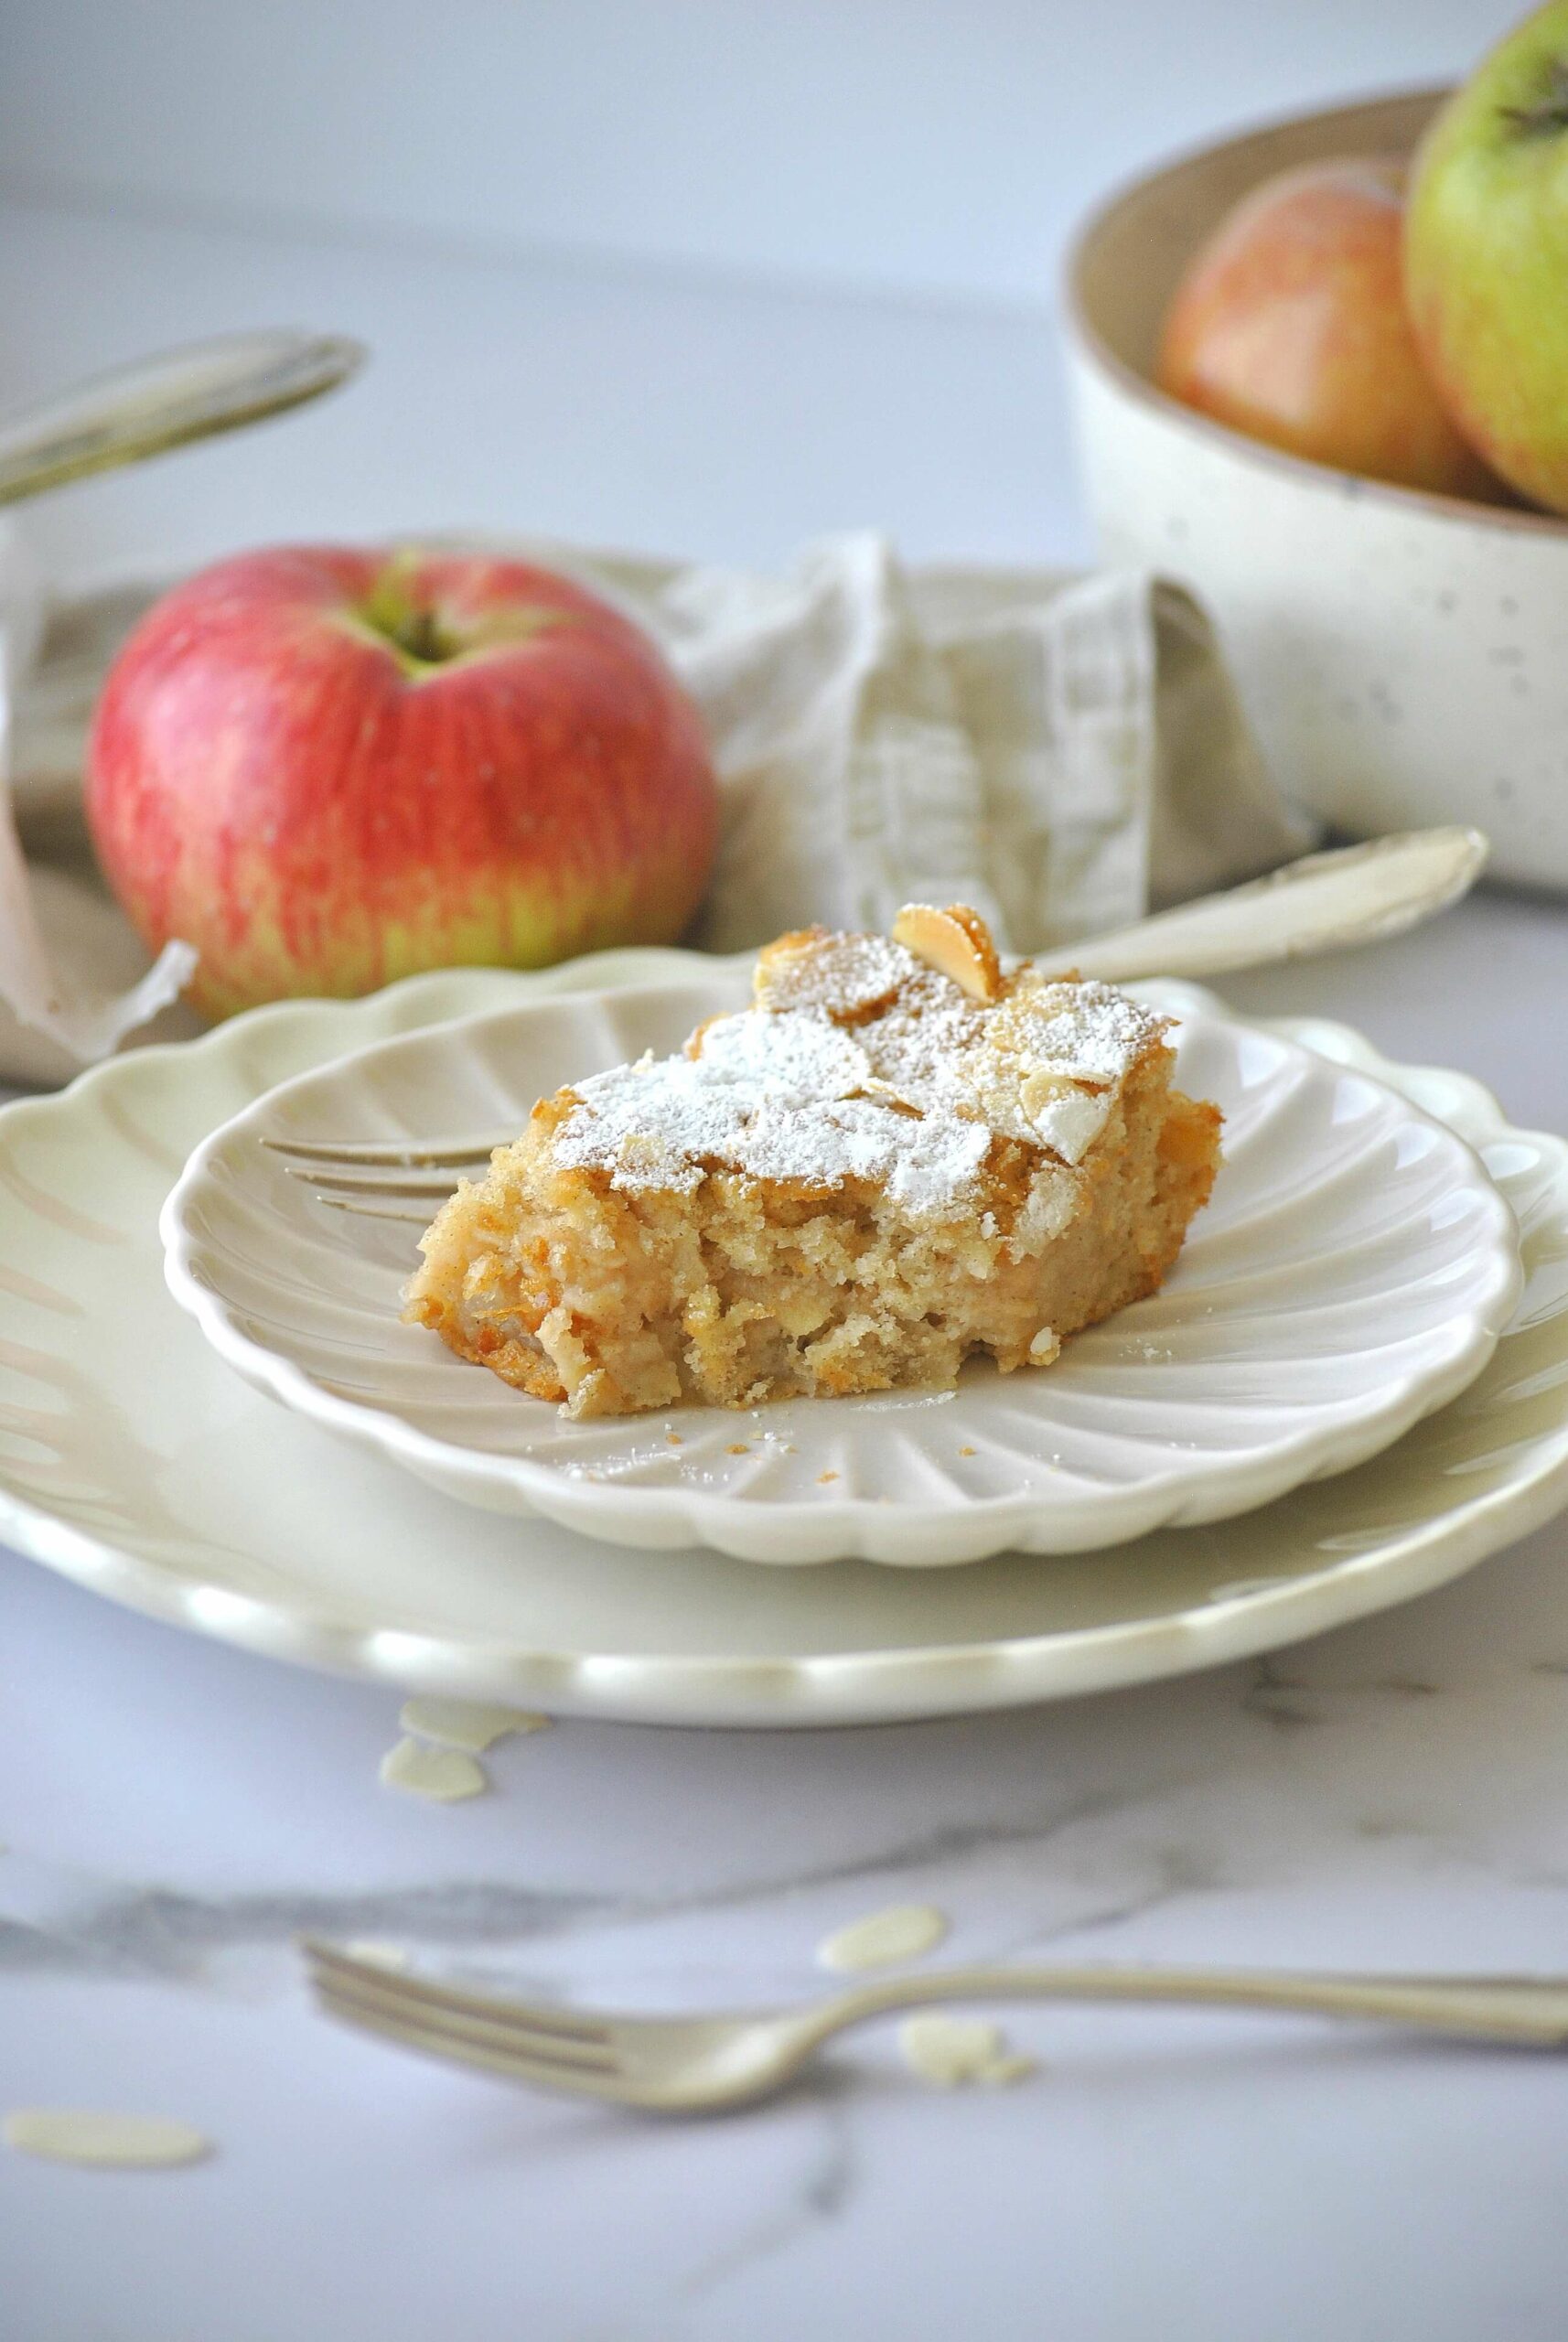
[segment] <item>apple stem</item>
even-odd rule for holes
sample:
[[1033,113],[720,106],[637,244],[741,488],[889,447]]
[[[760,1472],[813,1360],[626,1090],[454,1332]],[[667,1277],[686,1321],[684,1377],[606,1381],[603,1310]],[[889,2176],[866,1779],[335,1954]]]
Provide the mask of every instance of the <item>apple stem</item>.
[[1568,60],[1554,59],[1547,68],[1542,95],[1529,105],[1505,106],[1498,109],[1501,119],[1527,133],[1555,133],[1568,127]]
[[416,607],[404,612],[387,630],[392,640],[409,656],[424,663],[438,663],[453,655],[453,647],[445,636],[435,612],[427,607]]

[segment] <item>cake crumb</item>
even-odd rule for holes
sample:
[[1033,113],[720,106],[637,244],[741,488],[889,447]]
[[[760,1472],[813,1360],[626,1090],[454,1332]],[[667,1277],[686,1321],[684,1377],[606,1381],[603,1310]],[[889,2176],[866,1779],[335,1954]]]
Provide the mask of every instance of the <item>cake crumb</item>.
[[742,1456],[750,1452],[747,1443],[741,1442],[729,1445],[725,1452],[733,1456]]
[[[1066,1336],[1156,1288],[1213,1182],[1221,1116],[1170,1088],[1169,1020],[1109,988],[1018,963],[975,995],[972,987],[889,940],[811,929],[781,938],[761,954],[754,1006],[704,1019],[682,1052],[594,1073],[537,1102],[525,1131],[445,1205],[421,1243],[425,1261],[405,1291],[405,1316],[518,1388],[581,1419],[704,1402],[753,1409],[757,1398],[831,1396],[902,1406],[951,1399],[967,1357],[989,1351],[1002,1370],[1050,1364]],[[995,957],[979,915],[955,905],[933,918],[961,957],[961,977]],[[559,1456],[562,1475],[594,1485],[607,1475]]]
[[839,1474],[833,1470],[825,1470],[818,1476],[818,1485],[824,1485],[838,1479]]
[[959,1453],[961,1457],[972,1457],[978,1453],[974,1445],[965,1445],[960,1448]]
[[671,1432],[666,1434],[666,1444],[674,1446],[679,1446],[684,1444],[680,1434]]

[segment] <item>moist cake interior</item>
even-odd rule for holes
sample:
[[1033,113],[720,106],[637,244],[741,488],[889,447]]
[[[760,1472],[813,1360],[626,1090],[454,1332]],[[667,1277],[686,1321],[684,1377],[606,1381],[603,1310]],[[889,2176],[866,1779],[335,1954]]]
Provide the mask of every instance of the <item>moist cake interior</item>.
[[1004,972],[983,923],[961,907],[910,906],[889,938],[807,930],[779,939],[758,960],[752,1008],[701,1026],[681,1053],[591,1076],[539,1102],[520,1139],[494,1154],[487,1177],[462,1185],[428,1230],[405,1311],[459,1354],[575,1416],[613,1416],[693,1400],[735,1407],[782,1397],[952,1385],[966,1357],[987,1353],[1003,1370],[1049,1365],[1066,1337],[1158,1287],[1210,1189],[1219,1157],[1219,1112],[1173,1089],[1165,1021],[1109,986],[1045,976],[1028,962]]

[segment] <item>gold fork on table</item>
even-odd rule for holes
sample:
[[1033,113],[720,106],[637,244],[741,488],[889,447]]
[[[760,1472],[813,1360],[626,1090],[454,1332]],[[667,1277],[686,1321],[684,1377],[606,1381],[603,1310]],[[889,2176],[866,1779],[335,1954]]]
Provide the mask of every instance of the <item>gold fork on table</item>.
[[1412,2027],[1436,2035],[1537,2048],[1568,2047],[1568,1978],[1400,1976],[1132,1967],[962,1967],[880,1981],[796,2008],[699,2017],[628,2015],[499,1998],[426,1980],[314,1939],[303,1945],[318,2004],[334,2017],[413,2049],[478,2068],[532,2087],[660,2112],[716,2112],[781,2090],[827,2038],[870,2019],[944,2002],[1051,2001],[1119,2002],[1286,2011]]

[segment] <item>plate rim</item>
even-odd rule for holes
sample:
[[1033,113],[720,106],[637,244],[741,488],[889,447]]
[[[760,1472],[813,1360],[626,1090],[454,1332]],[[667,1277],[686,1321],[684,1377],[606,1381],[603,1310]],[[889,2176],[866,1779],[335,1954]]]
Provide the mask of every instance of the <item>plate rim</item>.
[[[135,1612],[260,1655],[402,1687],[525,1698],[557,1714],[636,1723],[788,1728],[909,1721],[1043,1703],[1184,1675],[1288,1646],[1323,1629],[1374,1615],[1456,1579],[1494,1552],[1536,1529],[1568,1504],[1568,1406],[1555,1433],[1541,1436],[1523,1478],[1453,1503],[1375,1549],[1328,1560],[1322,1570],[1152,1619],[943,1644],[778,1656],[601,1654],[565,1661],[545,1649],[456,1634],[392,1637],[373,1626],[348,1628],[294,1604],[242,1599],[220,1585],[198,1585],[0,1486],[0,1533],[14,1551]],[[345,1016],[386,1020],[387,1031],[411,1030],[462,1014],[479,996],[499,1000],[521,980],[553,989],[674,969],[697,955],[647,950],[600,955],[523,980],[511,972],[473,969],[411,978],[361,1002],[295,1001],[252,1011],[193,1042],[162,1044],[126,1053],[82,1074],[66,1090],[0,1107],[0,1126],[57,1115],[81,1095],[125,1078],[125,1068],[219,1054],[265,1022],[326,1026]],[[1480,1146],[1516,1140],[1550,1166],[1551,1190],[1568,1221],[1568,1140],[1509,1123],[1495,1096],[1472,1076],[1441,1068],[1397,1066],[1346,1024],[1313,1017],[1237,1020],[1295,1037],[1337,1061],[1374,1072],[1386,1067],[1419,1089],[1441,1081]]]
[[[194,1146],[158,1217],[166,1286],[225,1364],[268,1397],[456,1499],[514,1519],[543,1518],[576,1532],[646,1552],[700,1544],[756,1566],[800,1567],[854,1559],[897,1568],[960,1567],[1015,1551],[1047,1557],[1102,1550],[1166,1528],[1208,1525],[1261,1508],[1306,1483],[1361,1466],[1462,1393],[1487,1365],[1524,1286],[1516,1219],[1466,1137],[1365,1067],[1350,1068],[1412,1123],[1432,1128],[1462,1158],[1487,1219],[1475,1241],[1487,1252],[1477,1292],[1443,1323],[1456,1347],[1436,1365],[1406,1368],[1350,1415],[1315,1416],[1230,1457],[1176,1458],[1130,1482],[1094,1488],[1056,1507],[1034,1493],[984,1497],[940,1509],[857,1495],[788,1503],[674,1487],[630,1488],[581,1479],[537,1459],[466,1447],[424,1429],[399,1413],[330,1390],[286,1350],[254,1337],[242,1321],[245,1313],[210,1281],[217,1243],[200,1230],[196,1215],[215,1181],[214,1160],[304,1088],[317,1086],[388,1052],[430,1045],[430,1029],[388,1035],[282,1081],[251,1101]],[[1148,986],[1161,1004],[1186,992],[1183,1021],[1216,1027],[1234,1049],[1249,1026],[1209,995],[1159,981]],[[555,994],[538,993],[451,1021],[454,1026],[483,1028],[547,1009]],[[1310,1065],[1329,1062],[1289,1035],[1268,1037]],[[625,986],[575,991],[585,1006],[625,994]],[[713,964],[692,970],[686,989],[714,989]]]

